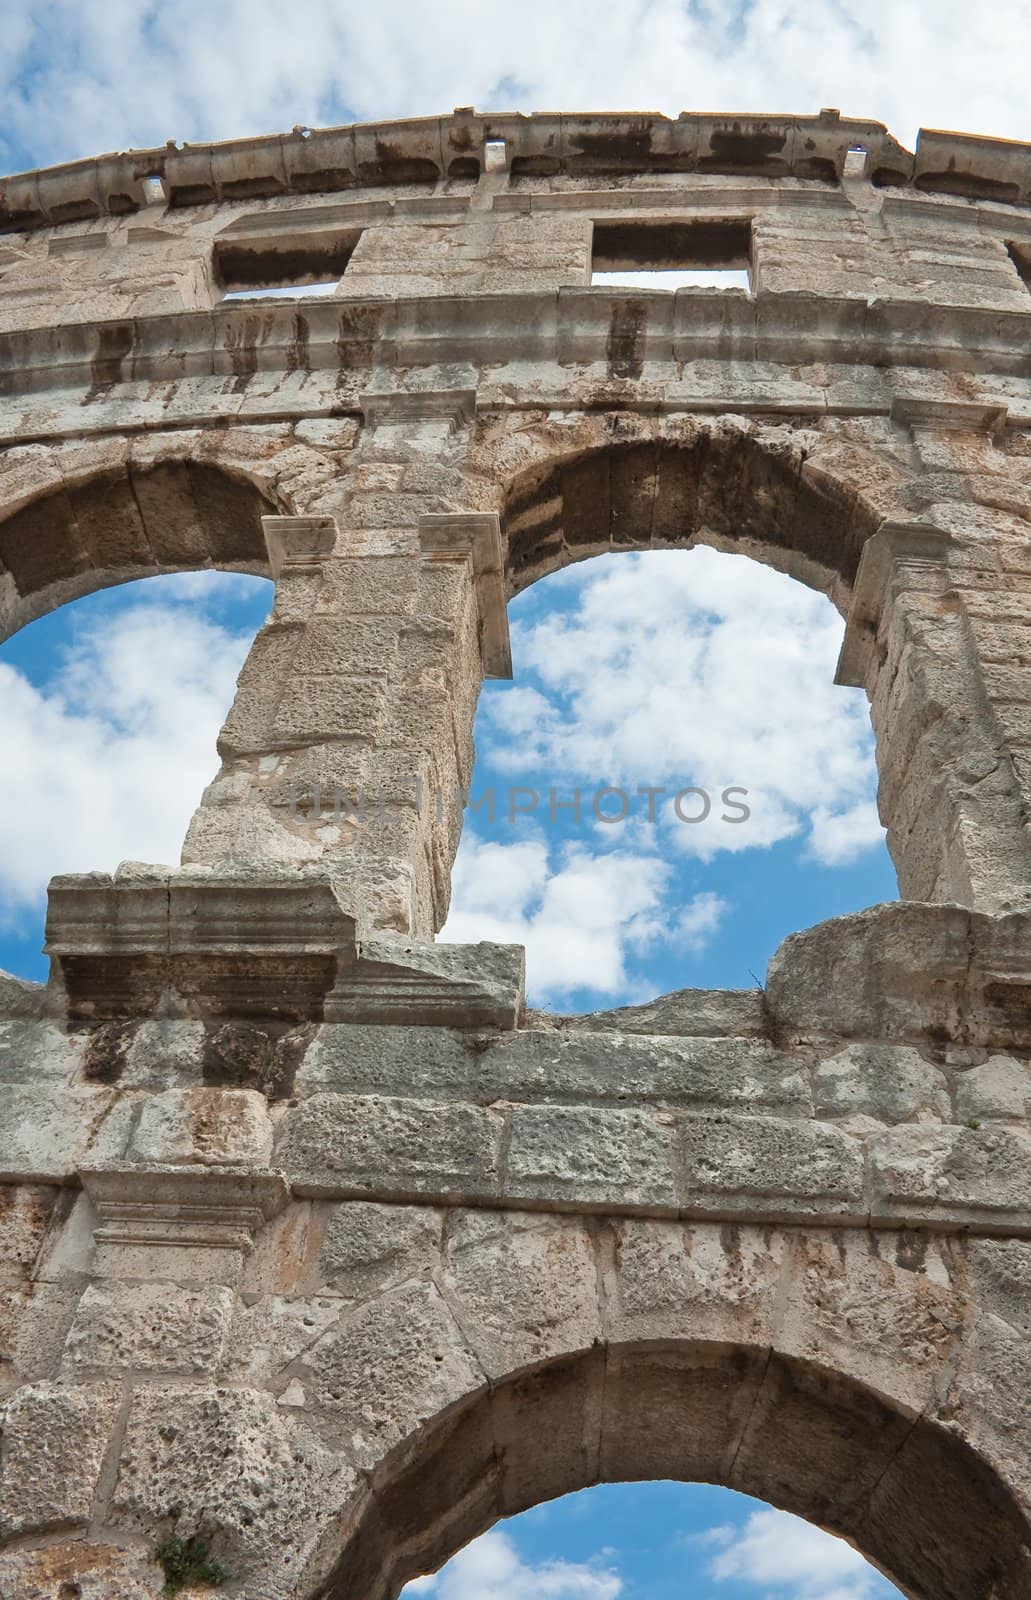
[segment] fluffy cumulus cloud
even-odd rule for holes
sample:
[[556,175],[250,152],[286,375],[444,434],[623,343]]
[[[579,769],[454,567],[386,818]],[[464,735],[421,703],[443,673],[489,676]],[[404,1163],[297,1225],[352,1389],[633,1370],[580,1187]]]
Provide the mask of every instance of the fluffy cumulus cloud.
[[833,674],[842,636],[842,621],[825,598],[746,558],[700,549],[607,558],[549,580],[549,609],[513,631],[513,650],[523,683],[490,696],[483,740],[496,767],[514,772],[541,771],[557,792],[583,791],[587,812],[600,784],[620,787],[628,797],[628,822],[656,820],[673,849],[708,860],[722,851],[740,852],[797,836],[809,855],[829,866],[849,862],[883,838],[876,816],[873,742],[865,695],[834,686]]
[[532,1566],[521,1559],[513,1542],[504,1532],[493,1530],[476,1540],[455,1556],[438,1576],[416,1580],[403,1590],[403,1600],[412,1600],[421,1595],[433,1596],[435,1600],[615,1600],[623,1593],[623,1583],[616,1572],[589,1565],[556,1560]]
[[651,989],[631,978],[630,958],[642,958],[666,938],[689,950],[700,951],[718,927],[726,906],[720,895],[708,890],[677,907],[670,864],[653,851],[626,849],[601,850],[582,843],[552,844],[542,836],[517,841],[486,840],[470,831],[464,839],[455,869],[453,909],[442,936],[455,941],[489,940],[526,946],[529,997],[537,1004],[558,1003],[581,988],[611,999],[645,998]]
[[732,1580],[755,1594],[758,1600],[889,1600],[898,1593],[849,1544],[792,1515],[768,1507],[751,1513],[744,1525],[715,1528],[691,1541],[717,1549],[707,1566],[710,1576],[718,1582]]
[[388,7],[358,6],[343,0],[308,0],[286,9],[276,0],[165,0],[9,0],[0,75],[5,105],[5,167],[38,164],[129,146],[259,133],[293,126],[442,112],[460,104],[499,109],[584,108],[710,109],[814,112],[826,104],[885,121],[910,142],[918,125],[959,128],[1007,137],[1027,137],[1024,51],[1018,46],[1028,27],[1025,0],[999,0],[976,14],[957,0],[778,0],[640,0],[607,8],[589,0],[526,0],[518,6],[485,7],[476,0],[440,0],[427,29],[425,0],[396,0]]
[[217,769],[216,740],[251,639],[208,613],[197,597],[211,589],[208,580],[167,579],[154,587],[155,599],[139,598],[71,631],[50,672],[36,682],[0,660],[0,685],[5,747],[4,783],[0,788],[0,900],[8,917],[36,904],[50,875],[61,871],[110,870],[123,858],[174,863],[201,790]]

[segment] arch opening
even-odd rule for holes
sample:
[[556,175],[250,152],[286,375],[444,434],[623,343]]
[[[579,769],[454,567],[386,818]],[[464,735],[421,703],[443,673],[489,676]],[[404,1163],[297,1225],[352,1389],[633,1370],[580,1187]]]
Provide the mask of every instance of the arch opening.
[[866,695],[832,682],[843,630],[828,598],[742,554],[699,548],[615,552],[551,573],[515,597],[510,605],[515,678],[486,688],[477,714],[475,765],[445,938],[509,940],[526,946],[530,1005],[584,1013],[682,989],[754,988],[782,940],[799,928],[897,898],[898,888],[877,811],[874,741]]
[[147,576],[212,569],[267,577],[270,573],[260,517],[278,510],[255,484],[222,468],[188,458],[159,462],[143,470],[121,464],[116,470],[91,472],[81,481],[71,482],[29,500],[0,522],[0,640],[61,605],[99,590]]
[[0,646],[0,688],[4,704],[6,765],[0,815],[0,969],[36,982],[47,979],[47,959],[41,954],[46,885],[55,872],[113,871],[122,860],[177,861],[190,817],[218,765],[217,736],[234,697],[238,673],[273,600],[273,584],[256,576],[207,570],[150,577],[83,596],[32,622]]
[[317,1588],[315,1600],[395,1600],[407,1582],[438,1569],[457,1551],[502,1519],[597,1483],[667,1479],[724,1485],[803,1518],[849,1541],[911,1600],[1023,1600],[1031,1574],[1031,1527],[1010,1489],[958,1431],[926,1416],[913,1416],[854,1377],[761,1348],[682,1341],[598,1348],[511,1374],[444,1414],[394,1453],[374,1477],[371,1494],[331,1575]]

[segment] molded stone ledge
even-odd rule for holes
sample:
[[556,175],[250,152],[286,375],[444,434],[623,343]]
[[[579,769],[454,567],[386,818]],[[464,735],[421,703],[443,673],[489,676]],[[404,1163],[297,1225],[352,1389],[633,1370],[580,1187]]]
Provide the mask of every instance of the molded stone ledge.
[[224,875],[194,867],[180,871],[127,864],[114,876],[99,874],[54,878],[50,889],[46,947],[66,995],[69,1019],[76,1024],[175,1015],[186,1018],[274,1018],[287,1021],[336,1020],[450,1025],[455,1027],[514,1028],[524,1005],[524,952],[521,946],[422,944],[400,938],[364,936],[347,898],[350,886],[317,871],[298,869],[276,876],[264,871]]

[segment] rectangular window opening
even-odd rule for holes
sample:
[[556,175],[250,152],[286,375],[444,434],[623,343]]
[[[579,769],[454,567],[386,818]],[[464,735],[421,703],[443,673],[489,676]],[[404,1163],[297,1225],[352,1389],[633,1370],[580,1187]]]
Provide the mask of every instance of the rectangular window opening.
[[505,140],[487,140],[484,145],[484,171],[489,172],[506,171],[508,166],[507,148]]
[[657,222],[595,222],[591,281],[593,286],[651,289],[671,291],[684,287],[737,288],[751,290],[751,224],[748,219]]
[[845,155],[843,173],[844,177],[861,177],[865,175],[867,160],[867,151],[865,147],[856,145],[849,148]]
[[226,240],[215,245],[214,258],[215,279],[226,299],[328,294],[339,283],[359,239],[361,230],[335,230],[298,237],[296,233],[282,238],[273,234],[238,242]]
[[1024,241],[1007,241],[1006,246],[1007,252],[1025,286],[1031,290],[1031,239]]

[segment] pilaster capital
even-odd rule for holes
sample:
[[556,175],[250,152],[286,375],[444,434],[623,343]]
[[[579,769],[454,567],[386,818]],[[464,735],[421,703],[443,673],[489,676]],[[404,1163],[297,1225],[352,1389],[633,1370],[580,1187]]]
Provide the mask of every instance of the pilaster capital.
[[335,549],[338,529],[335,519],[329,515],[306,516],[268,515],[261,518],[273,579],[278,580],[283,576],[318,571],[325,560]]
[[915,584],[934,571],[946,573],[952,542],[949,534],[930,525],[917,523],[884,523],[864,546],[853,591],[853,598],[834,681],[839,685],[861,687],[866,685],[868,671],[886,598],[893,582],[900,577]]
[[477,597],[481,654],[484,676],[496,679],[511,679],[512,666],[503,552],[499,516],[495,513],[454,512],[424,514],[419,521],[419,538],[423,559],[429,561],[467,561],[471,569]]

